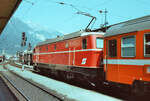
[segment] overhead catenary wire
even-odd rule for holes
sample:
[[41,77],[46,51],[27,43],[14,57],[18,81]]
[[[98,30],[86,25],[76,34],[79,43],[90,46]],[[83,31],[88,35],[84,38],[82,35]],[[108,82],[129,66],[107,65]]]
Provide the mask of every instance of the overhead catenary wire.
[[[89,13],[86,12],[93,11],[94,11],[100,14],[101,15],[103,15],[103,13],[101,14],[99,13],[103,10],[98,10],[96,9],[83,6],[82,7],[78,5],[73,4],[75,3],[71,4],[73,3],[68,3],[60,1],[54,0],[47,0],[47,1],[57,4],[64,6],[68,6],[75,10],[76,10],[76,14],[78,14],[87,16],[93,18],[94,16],[93,16]],[[95,22],[96,19],[95,19],[93,24],[92,24],[91,28],[94,26]],[[85,11],[85,9],[88,9],[88,11]],[[81,14],[81,13],[82,13],[83,14]],[[95,17],[95,18],[96,18],[97,17]],[[106,24],[106,23],[105,22],[105,24]],[[103,25],[104,25],[104,24],[103,23]]]
[[33,2],[29,0],[22,0],[30,4],[34,5],[34,2]]
[[63,2],[55,2],[61,5],[64,5],[69,6],[76,10],[80,12],[81,10],[76,7],[75,5]]
[[92,19],[85,29],[86,30],[88,30],[88,28],[91,24],[94,20],[94,23],[92,24],[92,28],[95,23],[96,19],[96,18],[97,17],[93,16],[90,14],[86,12],[84,12],[79,9],[74,5],[73,4],[69,4],[62,2],[56,2],[61,5],[66,5],[71,7],[76,10],[77,10],[76,14],[80,14],[86,16],[93,18]]
[[87,9],[89,11],[94,11],[99,12],[99,10],[92,8],[87,7],[85,6],[81,6],[73,4],[62,2],[58,1],[50,0],[50,2],[58,4],[63,5],[69,6],[76,10],[80,12],[81,10],[79,9],[82,9],[83,12],[83,9]]

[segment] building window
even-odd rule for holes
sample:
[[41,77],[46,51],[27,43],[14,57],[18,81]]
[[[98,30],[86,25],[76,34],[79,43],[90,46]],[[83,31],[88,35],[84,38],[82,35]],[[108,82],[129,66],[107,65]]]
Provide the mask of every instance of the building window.
[[82,41],[82,48],[85,49],[87,48],[87,41],[88,40],[84,39]]
[[101,38],[96,38],[96,47],[99,48],[103,48],[103,39]]
[[116,57],[117,55],[117,40],[109,40],[108,43],[108,53],[110,57]]
[[150,34],[145,34],[144,39],[144,55],[146,56],[150,56]]
[[121,49],[122,58],[123,57],[134,57],[135,55],[135,36],[128,36],[130,37],[126,37],[122,38]]

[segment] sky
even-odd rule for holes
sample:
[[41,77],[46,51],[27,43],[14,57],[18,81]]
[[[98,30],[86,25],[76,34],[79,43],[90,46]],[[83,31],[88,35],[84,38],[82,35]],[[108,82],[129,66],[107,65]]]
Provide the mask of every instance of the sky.
[[89,14],[96,17],[96,20],[94,24],[90,26],[90,28],[95,29],[100,28],[101,25],[104,24],[105,17],[105,13],[99,13],[100,10],[104,11],[106,8],[107,12],[107,19],[108,25],[110,25],[129,20],[140,17],[145,16],[150,14],[150,1],[148,0],[22,0],[21,4],[15,13],[14,16],[20,19],[25,22],[28,22],[42,26],[50,30],[55,30],[65,34],[77,31],[84,29],[87,26],[91,19],[91,17],[86,16],[79,14],[76,13],[80,11],[81,11]]

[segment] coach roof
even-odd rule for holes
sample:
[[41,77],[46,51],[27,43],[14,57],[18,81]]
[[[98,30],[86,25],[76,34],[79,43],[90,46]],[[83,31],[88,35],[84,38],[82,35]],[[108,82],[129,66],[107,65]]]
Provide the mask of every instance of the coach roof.
[[56,42],[69,39],[82,36],[92,35],[95,34],[104,35],[104,32],[87,32],[83,30],[79,30],[81,31],[74,32],[69,34],[67,34],[63,36],[58,37],[53,39],[48,39],[45,41],[38,43],[37,46],[38,46],[42,45]]
[[149,16],[145,16],[140,18],[135,19],[120,23],[113,25],[107,30],[105,35],[103,36],[106,37],[122,34],[132,32],[143,30],[150,29],[150,15],[147,15]]

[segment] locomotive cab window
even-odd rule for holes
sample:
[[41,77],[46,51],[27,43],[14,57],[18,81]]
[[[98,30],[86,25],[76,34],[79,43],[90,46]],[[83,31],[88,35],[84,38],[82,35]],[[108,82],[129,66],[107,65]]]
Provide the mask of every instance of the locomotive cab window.
[[103,39],[101,38],[96,38],[96,48],[103,48]]
[[150,58],[150,34],[145,34],[144,37],[144,56],[149,56]]
[[122,57],[134,57],[135,55],[135,36],[130,36],[122,38],[121,45],[121,53]]
[[86,49],[87,47],[87,41],[88,40],[84,39],[82,41],[82,49]]
[[108,43],[108,53],[110,57],[116,57],[117,55],[117,40],[109,40]]

